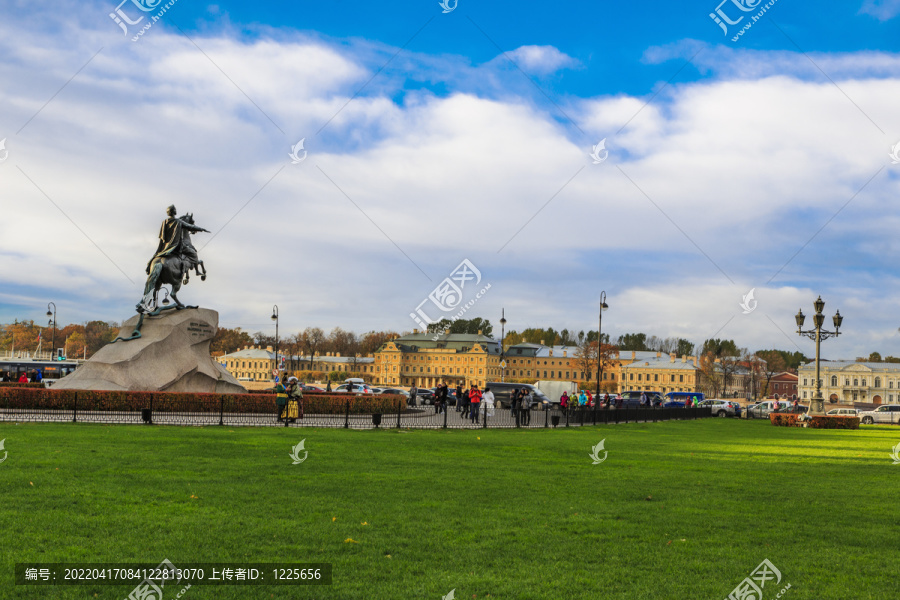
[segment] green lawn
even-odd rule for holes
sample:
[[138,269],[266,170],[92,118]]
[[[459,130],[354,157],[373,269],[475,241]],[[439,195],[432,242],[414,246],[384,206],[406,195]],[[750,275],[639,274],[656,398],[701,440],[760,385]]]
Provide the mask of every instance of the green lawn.
[[[0,423],[8,459],[0,465],[0,598],[124,599],[134,586],[15,587],[13,569],[16,562],[174,562],[332,562],[335,583],[327,587],[191,587],[183,599],[440,599],[454,588],[456,599],[724,598],[766,558],[783,573],[780,585],[769,582],[763,598],[770,600],[787,584],[786,600],[900,598],[900,510],[900,465],[892,465],[891,448],[900,442],[900,427],[865,427],[857,432],[777,428],[759,421],[709,420],[543,430],[426,431],[135,426]],[[303,438],[310,457],[300,465],[291,465],[290,449]],[[588,452],[605,437],[608,460],[593,466]]]

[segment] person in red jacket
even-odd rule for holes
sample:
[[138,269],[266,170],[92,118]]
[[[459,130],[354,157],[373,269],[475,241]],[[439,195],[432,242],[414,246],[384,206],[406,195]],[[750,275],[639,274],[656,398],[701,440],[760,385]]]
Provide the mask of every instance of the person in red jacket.
[[479,389],[474,383],[469,393],[471,405],[470,418],[473,423],[477,423],[479,415],[480,404],[482,397],[482,393]]
[[29,381],[27,376],[25,372],[24,371],[18,379],[18,383],[28,383]]

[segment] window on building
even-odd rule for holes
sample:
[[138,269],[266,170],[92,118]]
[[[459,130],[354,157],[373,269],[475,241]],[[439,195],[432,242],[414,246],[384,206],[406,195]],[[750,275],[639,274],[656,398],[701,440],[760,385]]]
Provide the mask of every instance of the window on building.
[[658,382],[659,378],[658,379],[658,374],[654,374],[654,382]]
[[867,381],[864,377],[861,381],[861,384],[864,388],[867,385]]
[[804,378],[803,383],[804,386],[808,385],[808,379],[806,378]]
[[633,373],[629,374],[630,376],[630,380],[633,381],[634,379],[634,374]]
[[831,386],[837,386],[837,376],[832,376],[831,379]]
[[682,382],[683,384],[684,379],[684,375],[679,375],[679,382]]
[[803,398],[806,399],[807,397],[807,392],[805,391],[803,391]]
[[874,381],[874,387],[879,388],[881,387],[881,381],[880,377],[876,377]]

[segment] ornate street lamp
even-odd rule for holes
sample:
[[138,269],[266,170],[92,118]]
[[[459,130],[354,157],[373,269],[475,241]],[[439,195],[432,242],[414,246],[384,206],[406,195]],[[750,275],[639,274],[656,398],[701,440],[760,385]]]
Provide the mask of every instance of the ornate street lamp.
[[[279,318],[279,314],[277,305],[273,305],[273,313],[271,318],[276,324],[275,349],[275,366],[274,370],[277,371],[279,367],[278,358],[278,336]],[[276,378],[278,376],[273,374]]]
[[602,355],[602,313],[609,308],[605,301],[606,299],[606,292],[602,290],[600,300],[599,322],[598,329],[598,364],[597,387],[596,393],[599,398],[601,389],[600,387],[601,375],[603,366]]
[[816,355],[815,359],[816,371],[815,376],[816,386],[814,396],[810,403],[809,414],[824,415],[824,399],[821,392],[820,361],[820,343],[828,338],[840,335],[839,329],[843,319],[838,310],[833,318],[834,332],[821,329],[825,319],[823,312],[825,303],[820,295],[814,303],[815,314],[813,318],[815,329],[803,331],[802,327],[805,321],[805,316],[800,309],[795,317],[799,335],[808,337],[816,341]]
[[507,321],[505,318],[505,309],[502,309],[500,322],[501,326],[501,353],[500,360],[501,372],[501,382],[505,382],[505,370],[506,366],[505,357],[505,347],[504,343],[505,337],[505,325]]
[[[56,353],[55,344],[55,337],[57,325],[56,324],[56,306],[54,302],[48,302],[48,308],[47,315],[48,317],[52,316],[53,332],[52,336],[51,349],[51,357]],[[52,311],[50,310],[52,305]]]

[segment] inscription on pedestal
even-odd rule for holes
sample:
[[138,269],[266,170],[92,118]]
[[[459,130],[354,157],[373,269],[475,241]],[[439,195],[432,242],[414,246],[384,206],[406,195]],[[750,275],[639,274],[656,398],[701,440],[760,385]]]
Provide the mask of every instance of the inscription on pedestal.
[[203,322],[190,322],[188,327],[186,329],[192,338],[200,339],[213,337],[214,333],[214,329],[210,324]]

